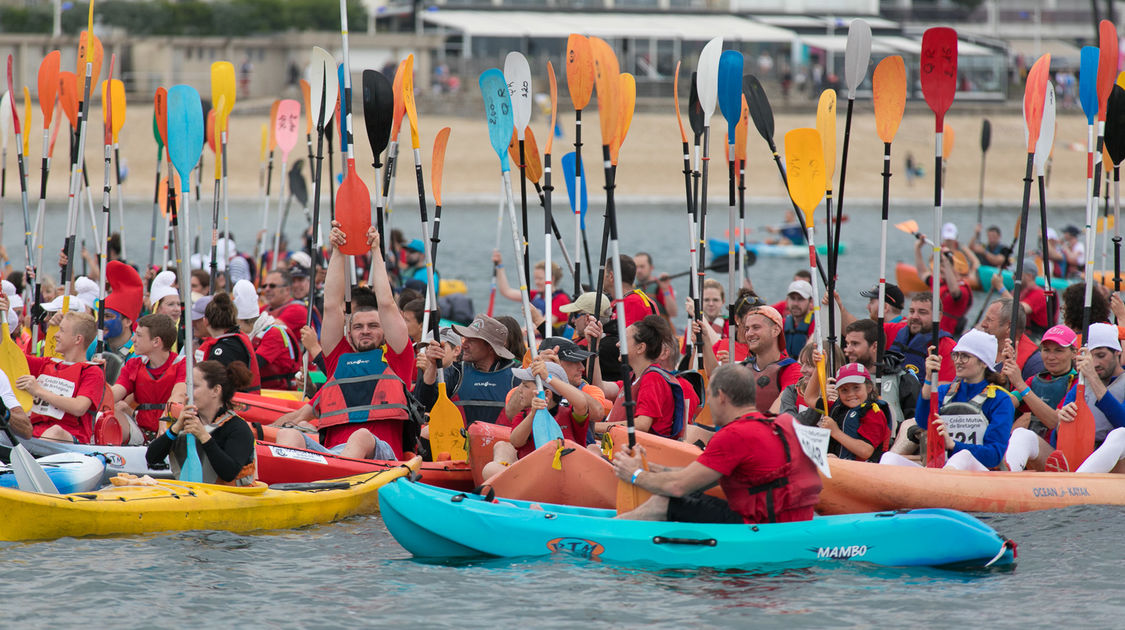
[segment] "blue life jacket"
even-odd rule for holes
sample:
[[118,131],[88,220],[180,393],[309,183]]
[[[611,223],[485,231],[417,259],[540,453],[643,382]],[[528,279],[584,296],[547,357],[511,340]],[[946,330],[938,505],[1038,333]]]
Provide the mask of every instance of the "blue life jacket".
[[[910,333],[909,326],[904,326],[897,334],[891,346],[892,350],[902,353],[904,357],[902,365],[905,367],[914,366],[915,371],[919,374],[925,374],[925,361],[927,354],[927,349],[930,344],[932,336],[930,332],[919,333],[914,335]],[[942,338],[953,338],[950,334],[944,331],[939,331],[939,345]]]
[[791,315],[786,315],[784,321],[784,330],[786,349],[787,354],[791,357],[798,357],[801,351],[807,343],[812,320],[812,313],[811,311],[802,319],[804,320],[799,322]]
[[462,374],[455,391],[451,393],[451,399],[463,412],[467,424],[477,421],[491,423],[495,423],[499,414],[505,405],[507,394],[514,386],[511,364],[501,369],[489,372],[479,371],[471,363],[462,363]]

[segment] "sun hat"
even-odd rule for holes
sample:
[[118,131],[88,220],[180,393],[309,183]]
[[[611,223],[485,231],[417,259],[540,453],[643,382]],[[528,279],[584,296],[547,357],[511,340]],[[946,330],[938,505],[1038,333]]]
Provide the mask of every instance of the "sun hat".
[[1107,323],[1095,323],[1090,325],[1087,346],[1091,350],[1098,348],[1108,348],[1115,351],[1121,351],[1120,342],[1118,336],[1118,327]]
[[468,327],[455,324],[451,327],[463,338],[472,338],[479,339],[487,343],[499,357],[506,359],[513,359],[514,355],[506,346],[508,335],[508,329],[502,322],[482,314],[477,316]]
[[1043,336],[1041,342],[1051,341],[1063,347],[1076,347],[1077,343],[1077,336],[1075,332],[1065,325],[1059,324],[1047,330]]
[[[550,387],[555,393],[559,393],[555,387],[556,379],[561,379],[561,382],[568,382],[568,378],[564,369],[557,363],[546,361],[544,364],[551,378],[544,383],[545,386]],[[512,373],[513,377],[525,381],[532,381],[536,378],[529,368],[513,368]]]
[[995,371],[998,344],[996,338],[992,335],[976,328],[965,333],[956,344],[950,353],[964,353],[972,355],[982,361],[988,370]]
[[857,363],[848,363],[839,368],[836,375],[836,383],[837,387],[850,383],[861,384],[872,381],[871,375],[864,365]]

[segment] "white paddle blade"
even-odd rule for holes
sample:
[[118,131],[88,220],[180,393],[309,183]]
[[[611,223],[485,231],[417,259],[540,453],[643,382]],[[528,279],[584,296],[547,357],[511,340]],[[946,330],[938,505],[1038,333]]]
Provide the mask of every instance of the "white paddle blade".
[[1055,95],[1052,81],[1048,80],[1046,84],[1043,114],[1040,129],[1040,134],[1035,147],[1034,160],[1038,176],[1045,176],[1046,164],[1052,152],[1056,125],[1055,119],[1056,115]]
[[512,104],[514,122],[518,139],[523,140],[525,136],[525,130],[530,120],[532,109],[532,80],[530,68],[527,60],[522,53],[514,51],[506,55],[503,73],[508,86]]
[[704,118],[704,125],[709,127],[717,102],[719,65],[724,39],[720,36],[709,41],[704,47],[698,59],[696,88]]
[[58,490],[41,466],[22,444],[18,444],[11,451],[11,465],[17,480],[18,488],[24,491],[51,494],[59,494]]
[[323,48],[314,46],[311,53],[308,80],[310,88],[310,106],[311,114],[314,120],[320,121],[323,115],[323,125],[327,125],[334,115],[339,88],[337,68],[335,58]]
[[850,23],[845,56],[845,76],[848,89],[848,100],[854,100],[856,90],[865,77],[870,60],[872,41],[872,33],[869,24],[862,19],[855,19]]
[[9,92],[5,91],[2,97],[0,97],[0,135],[2,135],[2,140],[3,148],[7,148],[9,137],[12,127],[12,115],[11,96]]

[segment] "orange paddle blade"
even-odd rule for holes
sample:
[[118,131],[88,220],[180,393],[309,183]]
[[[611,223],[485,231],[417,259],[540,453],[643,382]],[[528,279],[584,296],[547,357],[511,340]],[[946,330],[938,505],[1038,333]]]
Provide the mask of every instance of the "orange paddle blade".
[[618,102],[620,85],[618,77],[619,73],[618,63],[614,52],[604,40],[596,37],[591,37],[590,44],[594,60],[594,80],[598,96],[598,105],[602,142],[603,146],[611,146],[616,134],[620,109]]
[[438,382],[438,397],[429,414],[429,426],[431,449],[434,454],[448,453],[452,461],[467,459],[466,439],[464,433],[464,422],[457,406],[449,399],[445,382]]
[[392,88],[394,96],[394,104],[391,140],[397,142],[402,120],[405,113],[405,104],[403,98],[403,84],[406,64],[408,60],[404,59],[398,65],[394,78]]
[[40,108],[43,116],[43,129],[49,128],[53,113],[60,85],[59,81],[61,52],[56,49],[47,55],[41,63],[38,75],[38,95]]
[[628,73],[622,73],[619,77],[619,88],[618,99],[619,107],[618,111],[617,130],[614,141],[611,145],[611,164],[616,165],[618,161],[619,151],[627,135],[635,109],[636,93],[635,77]]
[[557,118],[557,106],[558,96],[557,83],[554,70],[552,63],[548,60],[547,65],[547,70],[549,85],[550,106],[551,110],[550,117],[550,124],[548,136],[548,140],[545,150],[545,154],[551,154],[552,150]]
[[60,104],[73,130],[77,130],[77,122],[79,95],[78,92],[77,77],[74,73],[64,71],[59,74],[60,88]]
[[316,115],[311,109],[311,95],[310,86],[307,80],[303,79],[300,79],[300,86],[302,94],[304,106],[307,115],[306,118],[306,135],[311,135],[313,124],[313,116]]
[[1108,20],[1102,20],[1099,24],[1099,56],[1098,71],[1096,81],[1099,106],[1098,120],[1102,122],[1106,121],[1106,109],[1109,96],[1118,73],[1119,61],[1119,44],[1117,32],[1114,23]]
[[[92,67],[91,84],[91,90],[95,89],[99,82],[101,68],[103,57],[103,50],[102,45],[98,37],[95,35],[89,38],[93,42],[90,50]],[[88,31],[83,31],[80,35],[76,68],[77,68],[76,75],[85,80]],[[83,84],[79,89],[85,89]]]
[[[526,163],[524,166],[524,171],[526,179],[533,183],[537,183],[542,175],[542,165],[538,153],[538,148],[532,132],[529,125],[525,130],[524,150]],[[519,145],[518,136],[514,129],[508,148],[509,155],[513,163],[518,167],[520,163]]]
[[594,59],[590,40],[585,36],[578,34],[571,34],[568,39],[567,46],[567,62],[566,69],[568,88],[575,110],[583,110],[588,104],[594,87],[595,79]]
[[[163,177],[160,182],[158,195],[161,212],[165,219],[170,220],[171,218],[168,203],[168,197],[169,177]],[[177,184],[173,174],[172,184],[173,188],[172,193],[177,208],[182,207],[181,202],[181,193],[180,188]]]
[[1073,422],[1059,422],[1057,437],[1057,448],[1064,453],[1071,470],[1075,470],[1094,451],[1095,431],[1095,420],[1087,403],[1085,394],[1086,386],[1080,380],[1076,394],[1078,414]]
[[[1039,137],[1044,113],[1045,93],[1047,86],[1051,54],[1043,54],[1033,65],[1027,76],[1024,99],[1024,113],[1028,134],[1027,153],[1034,153]],[[1116,72],[1109,74],[1109,85],[1112,89],[1113,82]]]
[[154,113],[156,117],[158,130],[163,146],[167,147],[167,91],[165,87],[161,87],[156,90],[154,98]]
[[951,154],[955,141],[955,133],[949,122],[943,122],[943,135],[942,152],[943,160],[948,160]]
[[[677,60],[673,83],[673,91],[674,107],[678,126],[682,142],[686,144],[688,142],[682,119],[680,105],[678,83],[679,85],[679,72],[681,61]],[[745,107],[745,96],[743,100]]]
[[903,116],[907,94],[905,65],[902,57],[897,55],[884,58],[876,67],[873,77],[873,97],[877,131],[881,140],[888,144],[892,143]]
[[412,54],[406,58],[403,68],[402,98],[406,115],[409,123],[411,138],[411,148],[416,149],[420,148],[420,143],[417,112],[415,103],[413,70],[414,59]]
[[432,188],[436,206],[442,206],[442,179],[446,149],[451,130],[449,127],[445,127],[440,130],[435,138],[434,146],[431,159],[431,188]]
[[216,125],[217,108],[215,106],[209,110],[206,122],[206,142],[214,154],[216,151],[215,128]]
[[747,157],[747,139],[749,120],[749,112],[748,103],[744,94],[741,98],[741,115],[740,120],[736,128],[735,147],[735,155],[736,159],[745,165]]
[[277,144],[276,131],[278,112],[281,102],[281,100],[275,100],[271,106],[270,114],[269,135],[269,150],[271,153],[276,150]]

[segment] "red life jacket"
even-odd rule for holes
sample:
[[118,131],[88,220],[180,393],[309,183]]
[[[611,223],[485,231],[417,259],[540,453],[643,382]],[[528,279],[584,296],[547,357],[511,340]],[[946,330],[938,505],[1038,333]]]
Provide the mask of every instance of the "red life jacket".
[[769,410],[780,394],[779,377],[781,370],[797,362],[790,357],[784,356],[781,359],[759,370],[751,359],[743,364],[755,371],[756,375],[756,386],[755,407],[760,410]]
[[[42,426],[46,429],[53,425],[57,425],[71,434],[81,443],[91,444],[95,419],[107,400],[106,392],[109,388],[104,383],[104,374],[101,367],[90,363],[68,363],[56,358],[44,363],[38,378],[49,377],[72,383],[69,395],[73,397],[84,372],[89,369],[97,369],[103,380],[102,396],[93,401],[87,412],[77,417],[65,412],[60,419],[47,414],[36,411],[37,402],[30,411],[32,424]],[[108,400],[111,411],[114,398],[110,390]],[[42,431],[38,431],[35,436],[41,435]]]
[[403,428],[410,417],[405,383],[391,370],[383,357],[383,348],[363,352],[345,353],[339,358],[333,377],[320,390],[318,396],[319,428],[323,431],[329,427],[352,423],[378,423],[371,427],[372,433],[389,444],[397,457],[403,457]]
[[249,387],[242,391],[256,393],[261,390],[261,378],[260,369],[254,352],[252,343],[248,337],[243,333],[239,332],[230,332],[213,337],[209,337],[204,341],[196,352],[196,361],[204,361],[209,354],[212,347],[221,339],[231,337],[236,337],[242,342],[249,357],[249,363],[248,367],[252,374],[252,381]]
[[778,505],[787,511],[805,508],[812,509],[818,502],[822,484],[815,464],[802,451],[793,424],[794,418],[786,413],[772,418],[760,415],[748,416],[743,418],[766,424],[781,441],[786,455],[786,464],[766,475],[760,483],[747,489],[753,500],[751,513],[768,515],[768,522],[777,522]]
[[152,432],[158,431],[160,417],[169,400],[174,386],[181,381],[175,378],[176,370],[175,366],[184,360],[184,356],[174,355],[162,366],[163,370],[157,374],[151,367],[145,357],[135,357],[129,360],[141,362],[134,386],[134,399],[138,402],[135,419],[138,426],[142,429]]
[[279,321],[268,327],[252,339],[255,348],[258,348],[269,332],[276,329],[287,351],[287,355],[266,366],[262,371],[263,386],[279,389],[292,389],[294,376],[300,371],[300,352],[291,330]]

